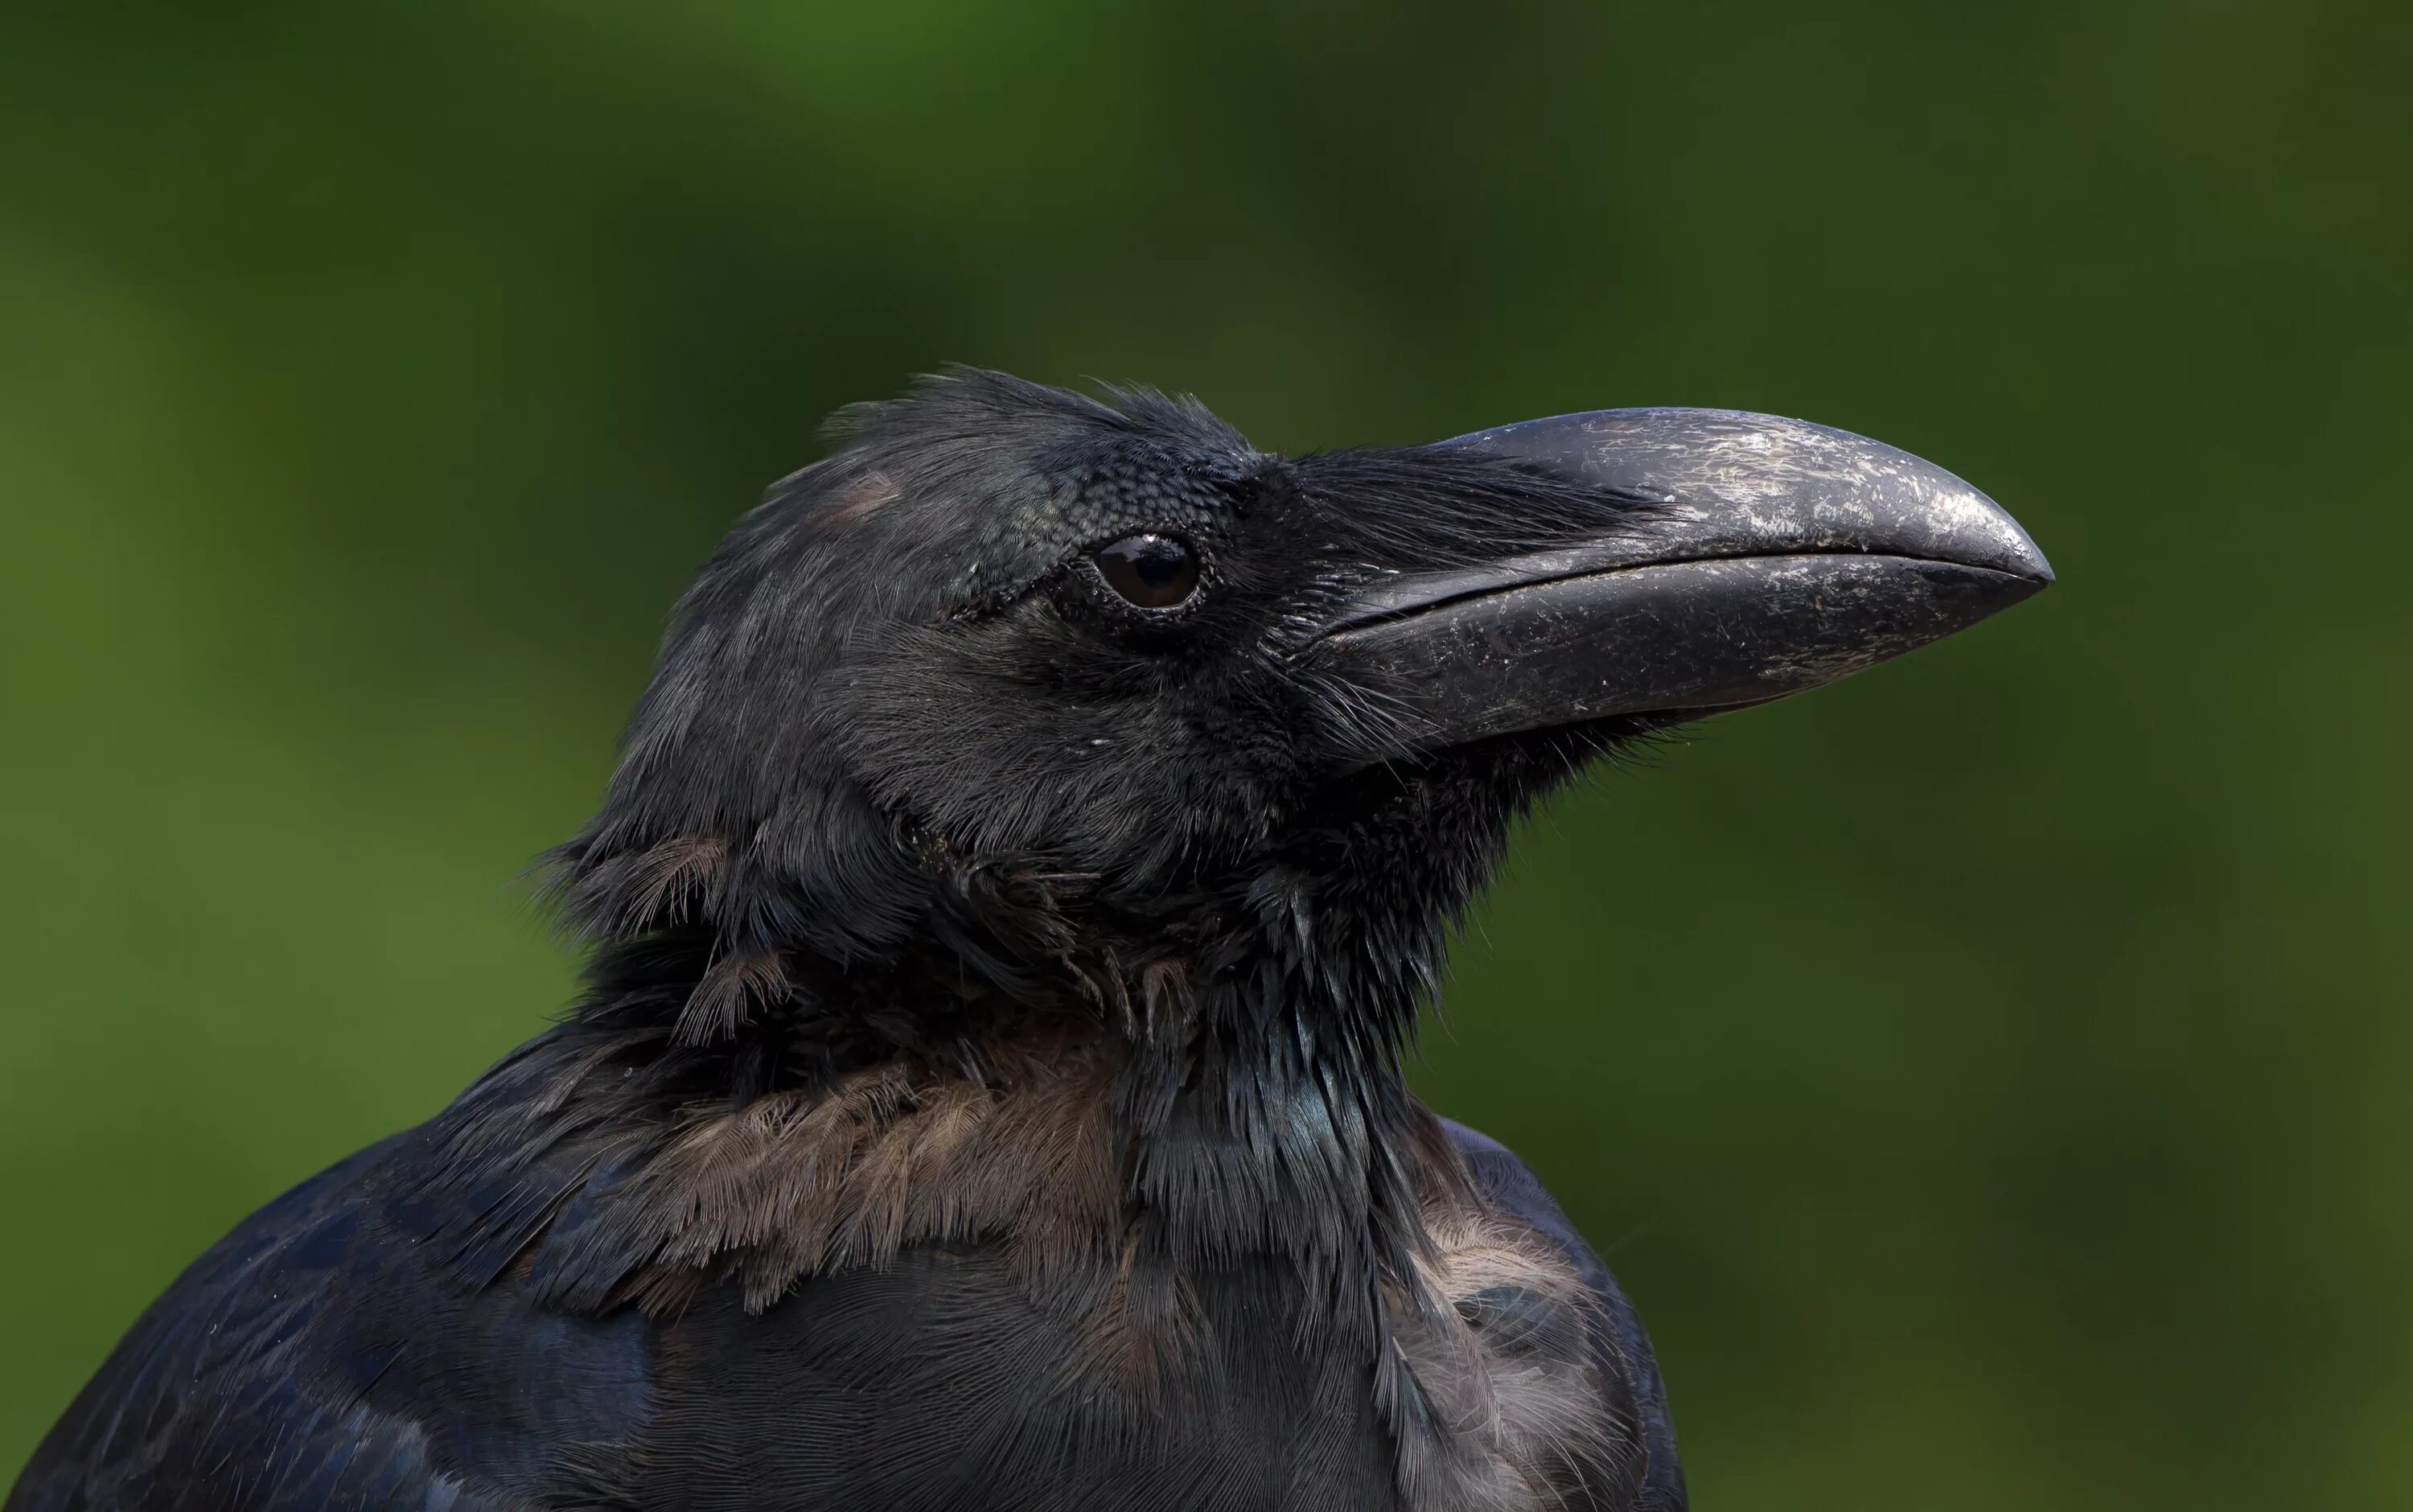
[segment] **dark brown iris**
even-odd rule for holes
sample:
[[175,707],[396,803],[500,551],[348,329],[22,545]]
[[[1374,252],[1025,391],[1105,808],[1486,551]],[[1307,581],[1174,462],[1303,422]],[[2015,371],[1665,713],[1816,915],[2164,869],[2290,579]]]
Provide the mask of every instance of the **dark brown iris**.
[[1176,537],[1154,534],[1138,534],[1118,540],[1097,550],[1092,557],[1104,582],[1120,597],[1138,608],[1162,610],[1177,607],[1190,600],[1197,591],[1199,573],[1197,556],[1188,542]]

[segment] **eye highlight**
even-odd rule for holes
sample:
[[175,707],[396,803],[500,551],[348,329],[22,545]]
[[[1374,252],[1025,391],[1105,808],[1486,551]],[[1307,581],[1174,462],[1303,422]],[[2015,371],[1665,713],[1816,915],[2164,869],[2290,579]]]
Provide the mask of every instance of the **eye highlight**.
[[1138,608],[1160,611],[1178,607],[1196,595],[1200,573],[1197,555],[1189,542],[1177,537],[1145,533],[1127,537],[1097,549],[1090,557],[1104,583],[1119,597]]

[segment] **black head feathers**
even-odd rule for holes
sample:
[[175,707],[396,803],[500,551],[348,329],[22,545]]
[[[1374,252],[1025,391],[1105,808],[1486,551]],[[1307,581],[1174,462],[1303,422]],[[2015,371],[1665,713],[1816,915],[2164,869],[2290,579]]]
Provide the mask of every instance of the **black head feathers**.
[[[1634,502],[1520,463],[1440,447],[1345,451],[1292,459],[1260,452],[1194,401],[1119,389],[1103,401],[986,372],[956,369],[892,402],[851,408],[833,422],[834,453],[780,482],[726,540],[679,606],[601,813],[555,860],[573,926],[604,941],[684,939],[709,952],[712,965],[682,1011],[686,1033],[711,1038],[816,979],[865,974],[935,944],[954,970],[1020,993],[1056,971],[1062,914],[1076,907],[1145,921],[1252,896],[1268,867],[1298,868],[1301,831],[1327,829],[1335,775],[1373,754],[1409,754],[1385,710],[1321,683],[1297,654],[1339,599],[1375,577],[1596,533]],[[1198,590],[1171,612],[1139,612],[1103,577],[1096,554],[1132,537],[1162,538],[1197,561]]]

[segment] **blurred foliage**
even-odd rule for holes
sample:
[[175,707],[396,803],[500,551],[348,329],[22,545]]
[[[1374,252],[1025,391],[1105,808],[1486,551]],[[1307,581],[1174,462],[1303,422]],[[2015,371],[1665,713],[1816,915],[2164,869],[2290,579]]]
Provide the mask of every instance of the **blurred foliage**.
[[1192,389],[1270,447],[1429,438],[1527,414],[1679,402],[1795,413],[1881,437],[1961,471],[2032,526],[2064,586],[1996,624],[1815,697],[1730,719],[1567,798],[1533,823],[1468,942],[1422,1078],[1441,1105],[1523,1150],[1622,1274],[1658,1337],[1703,1506],[2203,1509],[2413,1505],[2413,1119],[2406,1005],[2407,519],[2401,458],[2413,390],[2406,8],[2299,0],[1525,6],[644,5],[629,0],[20,7],[0,54],[0,704],[1,994],[0,1165],[12,1239],[0,1258],[0,1473],[9,1472],[141,1304],[239,1215],[314,1168],[431,1110],[565,999],[570,976],[511,879],[593,801],[665,607],[733,513],[816,450],[820,417],[948,359]]

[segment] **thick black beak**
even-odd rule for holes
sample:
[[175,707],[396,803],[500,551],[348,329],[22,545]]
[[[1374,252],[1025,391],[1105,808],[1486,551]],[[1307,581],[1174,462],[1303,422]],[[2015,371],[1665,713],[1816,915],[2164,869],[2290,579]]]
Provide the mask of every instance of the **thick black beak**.
[[1769,701],[1842,678],[1954,632],[2027,598],[2054,581],[2047,561],[2017,522],[1984,495],[1932,464],[1869,439],[1798,421],[1731,411],[1651,408],[1537,419],[1445,442],[1526,459],[1645,500],[1653,508],[1592,542],[1464,568],[1389,577],[1355,597],[1328,626],[1313,653],[1319,665],[1408,713],[1418,744],[1429,748],[1620,715],[1704,715]]

